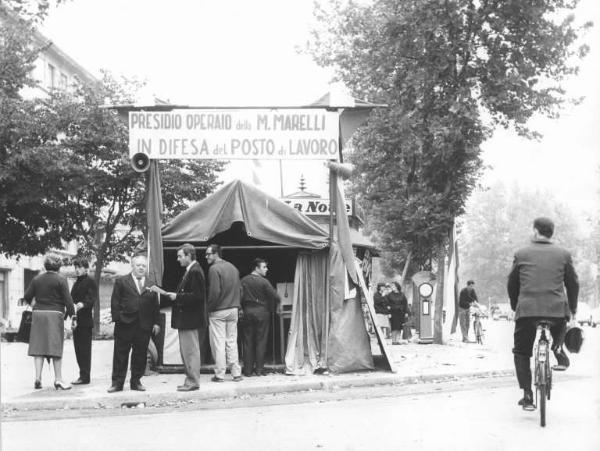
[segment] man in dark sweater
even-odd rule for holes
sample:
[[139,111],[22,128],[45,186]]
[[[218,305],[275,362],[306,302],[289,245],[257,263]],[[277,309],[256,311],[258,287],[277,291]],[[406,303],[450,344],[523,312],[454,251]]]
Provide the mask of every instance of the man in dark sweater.
[[95,282],[88,274],[89,264],[87,260],[82,258],[76,258],[73,263],[77,278],[71,290],[71,296],[75,305],[76,313],[76,320],[74,320],[73,340],[76,358],[79,368],[79,378],[71,383],[75,385],[90,384],[90,378],[93,322],[92,313],[94,304],[97,302],[97,286]]
[[241,294],[241,285],[237,268],[230,263],[222,259],[222,252],[219,245],[211,244],[206,251],[206,258],[209,265],[208,278],[208,292],[207,307],[209,314],[209,336],[211,349],[215,365],[215,374],[211,381],[216,382],[223,382],[227,368],[229,367],[234,381],[242,381],[237,344],[237,326]]
[[278,293],[266,278],[268,268],[267,263],[264,259],[258,258],[253,261],[253,272],[241,279],[242,291],[243,322],[244,376],[251,377],[253,370],[257,376],[264,376],[264,360],[271,316],[280,300]]
[[468,334],[470,323],[470,307],[473,302],[477,302],[478,298],[474,288],[475,284],[474,280],[469,280],[466,287],[462,289],[459,295],[459,318],[462,335],[462,341],[468,344]]

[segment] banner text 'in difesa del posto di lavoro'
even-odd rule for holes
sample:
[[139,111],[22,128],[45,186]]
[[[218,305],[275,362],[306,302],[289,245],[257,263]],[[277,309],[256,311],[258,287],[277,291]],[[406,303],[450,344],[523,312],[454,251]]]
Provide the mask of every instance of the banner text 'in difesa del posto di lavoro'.
[[306,160],[323,159],[337,159],[339,152],[339,113],[320,109],[222,109],[200,110],[188,109],[163,112],[150,112],[138,111],[129,113],[129,143],[130,157],[141,152],[153,159],[261,159],[265,160],[284,159]]

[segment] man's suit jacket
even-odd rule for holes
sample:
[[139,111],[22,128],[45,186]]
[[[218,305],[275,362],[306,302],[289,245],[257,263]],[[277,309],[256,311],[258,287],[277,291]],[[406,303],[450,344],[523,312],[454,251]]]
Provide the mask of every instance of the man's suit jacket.
[[[515,312],[515,319],[522,317],[554,317],[563,318],[569,316],[569,310],[576,313],[579,285],[577,275],[573,266],[571,255],[568,251],[546,239],[534,240],[530,245],[519,250],[515,253],[513,266],[508,278],[508,292],[512,308]],[[565,286],[567,291],[568,305],[565,297]]]
[[198,262],[194,261],[179,283],[176,292],[176,298],[173,304],[171,323],[171,328],[184,330],[197,329],[206,325],[206,286],[204,273],[202,268]]
[[111,310],[113,322],[131,323],[139,318],[140,328],[144,330],[151,330],[154,325],[159,325],[160,321],[159,302],[157,294],[147,289],[155,284],[146,277],[144,283],[144,290],[140,296],[131,274],[118,278],[115,282],[111,298]]
[[97,302],[97,286],[94,280],[87,275],[77,278],[71,289],[71,295],[75,304],[81,302],[84,306],[77,311],[77,327],[84,327],[89,328],[93,327],[93,316],[92,312],[95,302]]

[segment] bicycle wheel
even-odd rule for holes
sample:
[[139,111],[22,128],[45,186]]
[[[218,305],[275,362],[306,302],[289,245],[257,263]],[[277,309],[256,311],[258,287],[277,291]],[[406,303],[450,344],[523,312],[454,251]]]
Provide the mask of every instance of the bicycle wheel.
[[551,397],[552,383],[552,370],[548,362],[546,369],[547,379],[546,393],[547,391],[547,398],[549,401]]
[[538,387],[539,393],[539,398],[540,420],[540,425],[543,427],[547,426],[546,425],[546,403],[547,397],[546,399],[547,394],[546,387],[545,385],[541,385]]

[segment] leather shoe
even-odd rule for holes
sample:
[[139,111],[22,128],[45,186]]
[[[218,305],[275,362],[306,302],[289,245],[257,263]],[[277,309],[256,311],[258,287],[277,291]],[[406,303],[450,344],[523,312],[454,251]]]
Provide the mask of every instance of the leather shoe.
[[177,391],[186,392],[192,391],[199,390],[199,386],[187,385],[181,385],[177,387]]
[[72,385],[85,385],[90,383],[90,381],[88,380],[84,380],[80,378],[79,378],[76,380],[71,382]]
[[132,382],[130,385],[130,389],[136,391],[146,391],[146,388],[141,384],[142,383],[138,381],[136,382]]
[[36,389],[41,389],[42,387],[41,380],[35,380],[34,387]]
[[111,393],[123,391],[123,387],[121,386],[116,385],[112,385],[107,391],[109,393]]
[[241,376],[237,376],[233,377],[233,381],[235,382],[239,382],[243,380],[242,376],[240,375]]
[[212,382],[224,382],[224,379],[220,378],[216,376],[213,376],[211,379]]

